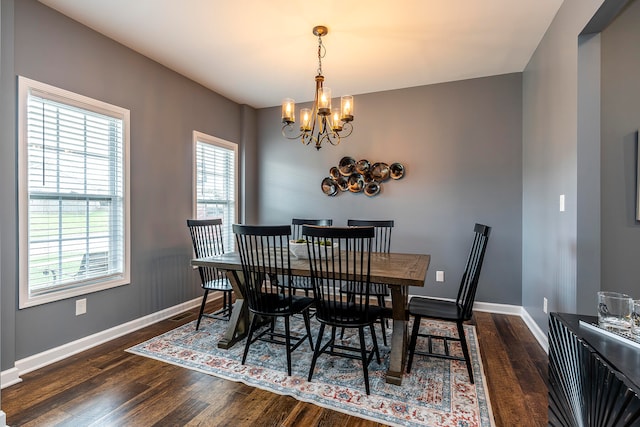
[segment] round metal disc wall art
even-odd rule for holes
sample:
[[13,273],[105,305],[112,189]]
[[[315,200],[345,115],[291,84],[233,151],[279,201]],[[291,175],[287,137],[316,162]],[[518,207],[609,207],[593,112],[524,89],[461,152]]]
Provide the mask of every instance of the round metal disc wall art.
[[377,196],[381,191],[383,185],[381,184],[390,180],[400,180],[405,174],[405,168],[403,164],[395,162],[390,165],[383,162],[378,162],[372,163],[366,159],[355,160],[353,157],[345,156],[339,161],[337,166],[332,166],[329,170],[329,175],[322,180],[322,189],[323,193],[329,196],[337,196],[340,192],[363,193],[369,197]]

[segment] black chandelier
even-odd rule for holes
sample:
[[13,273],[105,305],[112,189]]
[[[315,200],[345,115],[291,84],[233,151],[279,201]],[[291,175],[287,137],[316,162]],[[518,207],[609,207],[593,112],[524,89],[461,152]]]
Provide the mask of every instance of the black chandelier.
[[284,99],[282,105],[282,135],[289,139],[300,139],[303,144],[308,145],[313,142],[318,151],[326,140],[333,145],[338,145],[342,138],[346,138],[352,133],[353,109],[353,97],[349,95],[341,96],[340,108],[331,108],[331,89],[323,86],[324,79],[321,59],[325,56],[326,52],[321,38],[329,32],[326,26],[315,26],[312,33],[318,37],[318,68],[316,78],[316,89],[312,108],[304,108],[300,110],[301,125],[299,134],[294,130],[295,116],[295,100],[288,98]]

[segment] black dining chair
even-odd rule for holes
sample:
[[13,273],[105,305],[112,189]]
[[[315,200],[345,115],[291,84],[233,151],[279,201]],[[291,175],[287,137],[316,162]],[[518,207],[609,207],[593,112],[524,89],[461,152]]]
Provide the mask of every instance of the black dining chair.
[[[409,347],[409,355],[407,365],[407,374],[411,370],[414,354],[426,356],[465,361],[470,381],[473,385],[474,381],[468,346],[464,332],[463,322],[470,320],[473,314],[473,306],[481,270],[491,227],[480,224],[474,224],[474,237],[471,249],[465,266],[456,300],[454,301],[415,296],[410,299],[408,311],[410,315],[414,317],[411,337]],[[427,333],[420,333],[420,325],[422,318],[429,318],[456,323],[458,336],[456,337],[434,335]],[[463,357],[451,355],[449,349],[449,341],[460,342]],[[416,351],[417,337],[427,338],[427,350]],[[433,339],[443,342],[443,353],[437,353],[433,351]]]
[[[246,302],[251,316],[251,320],[242,360],[243,365],[246,360],[250,345],[257,340],[265,341],[277,344],[284,344],[286,348],[287,368],[288,375],[291,375],[291,353],[308,338],[312,350],[313,344],[310,327],[309,310],[314,302],[314,298],[294,295],[290,264],[289,237],[291,233],[291,225],[273,226],[255,226],[234,224],[233,229],[242,266]],[[302,314],[306,329],[306,335],[294,336],[290,329],[290,318],[295,314]],[[275,328],[276,318],[284,318],[284,333]],[[259,329],[264,326],[267,319],[267,328],[258,333]]]
[[[370,394],[368,367],[374,355],[380,365],[379,350],[373,325],[379,320],[383,309],[376,305],[370,305],[370,261],[372,242],[374,235],[374,227],[317,227],[304,225],[303,234],[307,240],[311,277],[316,297],[316,318],[321,323],[307,380],[311,381],[318,358],[323,354],[361,360],[364,376],[366,393]],[[343,344],[336,340],[336,330],[338,328],[357,328],[359,336],[359,346]],[[341,289],[344,280],[357,285],[349,299],[344,298]],[[368,351],[365,340],[365,327],[370,329],[372,340],[372,348]],[[326,325],[331,327],[331,338],[323,345],[322,341]]]
[[[196,330],[198,330],[202,317],[208,317],[223,320],[229,320],[232,313],[232,287],[229,281],[223,272],[213,267],[198,267],[199,272],[201,279],[201,286],[204,291],[203,297],[196,326]],[[218,218],[216,219],[188,219],[187,224],[192,240],[193,247],[196,258],[201,258],[224,254],[224,248],[222,234],[222,219]],[[223,301],[222,308],[212,313],[204,313],[208,295],[212,291],[218,291],[223,293]]]
[[[312,219],[292,218],[292,240],[304,240],[302,234],[302,225],[331,226],[333,222],[332,219]],[[299,276],[293,276],[292,285],[294,289],[304,291],[305,295],[309,296],[309,291],[313,288],[309,277]]]
[[[391,233],[394,226],[394,220],[364,220],[348,219],[347,226],[354,227],[369,226],[374,227],[375,235],[372,244],[372,252],[390,253],[391,244]],[[386,302],[385,298],[390,294],[388,285],[380,283],[370,283],[370,295],[376,298],[379,306],[386,307]],[[380,320],[383,342],[386,347],[387,344],[386,334],[387,320],[383,315]],[[349,296],[354,285],[346,282],[341,290]]]

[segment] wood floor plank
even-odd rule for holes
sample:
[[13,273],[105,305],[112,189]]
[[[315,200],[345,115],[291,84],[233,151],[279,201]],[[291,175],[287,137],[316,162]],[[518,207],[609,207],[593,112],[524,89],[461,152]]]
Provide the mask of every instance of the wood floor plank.
[[[119,425],[151,426],[162,425],[251,427],[292,426],[324,426],[373,427],[381,424],[298,401],[291,397],[283,396],[125,352],[127,348],[177,327],[194,319],[197,314],[195,308],[177,320],[165,320],[33,372],[23,375],[23,382],[2,390],[2,404],[10,426],[88,426]],[[491,402],[497,426],[543,426],[547,424],[547,356],[520,317],[477,312],[471,323],[475,324]],[[218,302],[207,306],[211,311],[220,306]]]
[[[476,323],[476,327],[492,406],[494,410],[494,418],[498,426],[541,426],[546,424],[546,414],[531,414],[528,406],[524,397],[523,385],[520,378],[514,369],[510,355],[517,343],[513,341],[513,337],[508,336],[508,341],[504,341],[501,334],[507,331],[504,324],[509,316],[495,316],[491,314],[478,312],[474,315]],[[545,422],[541,424],[537,418],[544,418]],[[498,324],[504,326],[499,330]]]

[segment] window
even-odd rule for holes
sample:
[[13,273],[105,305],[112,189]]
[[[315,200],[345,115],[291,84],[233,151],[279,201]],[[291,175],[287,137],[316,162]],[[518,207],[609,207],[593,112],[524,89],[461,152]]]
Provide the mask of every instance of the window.
[[194,192],[194,214],[197,219],[222,218],[223,232],[223,240],[225,251],[234,250],[234,238],[232,230],[232,224],[237,222],[237,208],[236,204],[237,184],[237,144],[226,141],[195,131],[193,135],[194,147],[194,180],[193,184]]
[[129,210],[128,169],[129,111],[124,109],[25,78],[19,77],[19,220],[20,290],[19,307],[23,308],[122,285],[129,283]]

